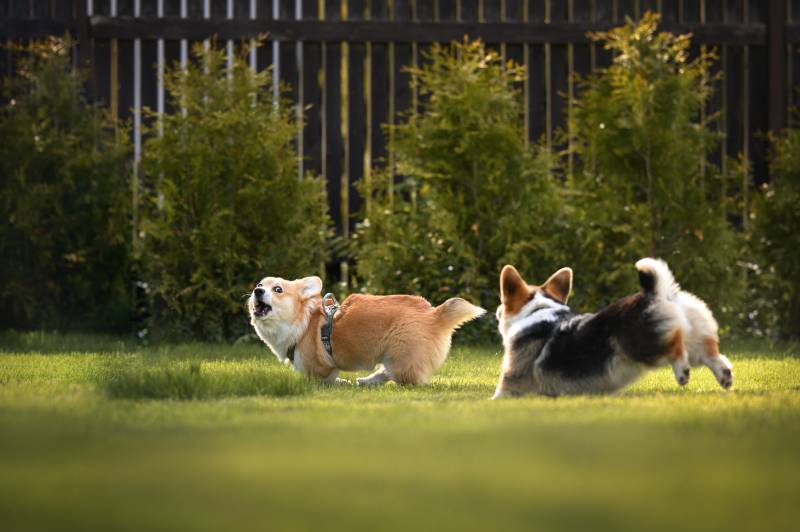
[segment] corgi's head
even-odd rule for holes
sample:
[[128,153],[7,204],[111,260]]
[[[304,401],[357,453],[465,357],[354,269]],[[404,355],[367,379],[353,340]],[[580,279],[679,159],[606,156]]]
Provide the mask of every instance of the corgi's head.
[[567,309],[566,304],[572,288],[573,271],[567,267],[561,269],[552,275],[541,285],[531,285],[526,282],[513,265],[506,265],[502,270],[500,276],[500,295],[501,303],[498,307],[496,313],[499,331],[503,336],[512,335],[515,329],[514,324],[542,310],[562,311]]
[[290,324],[299,320],[305,313],[306,303],[311,299],[321,295],[322,281],[319,277],[312,276],[292,281],[276,277],[266,277],[259,282],[253,290],[248,301],[248,308],[252,325],[276,323]]

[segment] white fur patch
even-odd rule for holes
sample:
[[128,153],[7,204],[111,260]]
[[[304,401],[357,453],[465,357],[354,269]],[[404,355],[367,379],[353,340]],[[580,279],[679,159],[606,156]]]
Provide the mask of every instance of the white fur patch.
[[547,297],[537,293],[534,298],[523,306],[519,313],[504,321],[505,329],[504,337],[509,340],[534,324],[545,322],[554,322],[558,320],[558,314],[570,308],[565,305],[557,302]]
[[[292,322],[282,321],[275,313],[271,313],[264,318],[254,320],[253,325],[257,334],[267,345],[280,362],[292,365],[297,371],[303,371],[302,358],[299,349],[295,349],[294,362],[289,361],[288,354],[289,347],[297,344],[300,338],[306,330],[313,310],[319,303],[319,298],[310,298],[301,309],[299,318]],[[269,305],[272,298],[266,298]]]
[[654,291],[657,296],[668,298],[672,298],[677,295],[680,289],[679,285],[677,284],[671,271],[667,264],[662,259],[647,258],[643,258],[636,262],[635,266],[638,271],[648,272],[655,277],[655,284]]

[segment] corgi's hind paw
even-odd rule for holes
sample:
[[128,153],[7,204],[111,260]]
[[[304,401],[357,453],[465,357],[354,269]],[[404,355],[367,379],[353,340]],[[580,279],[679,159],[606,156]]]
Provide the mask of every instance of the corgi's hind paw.
[[718,378],[718,381],[721,387],[725,389],[730,389],[733,384],[733,375],[730,369],[724,368]]

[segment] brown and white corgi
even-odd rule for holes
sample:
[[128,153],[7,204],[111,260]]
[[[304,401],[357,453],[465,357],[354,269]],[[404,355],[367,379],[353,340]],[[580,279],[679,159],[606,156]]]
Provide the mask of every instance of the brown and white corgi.
[[485,310],[459,298],[451,298],[435,308],[422,297],[403,295],[378,296],[355,294],[348,296],[334,315],[331,339],[332,354],[328,353],[321,339],[321,330],[327,320],[322,307],[321,278],[313,276],[291,281],[275,277],[266,277],[255,287],[248,301],[248,308],[255,331],[281,361],[306,374],[331,381],[343,381],[337,377],[339,371],[371,370],[381,363],[377,371],[356,381],[361,385],[383,384],[391,380],[401,384],[424,384],[443,365],[449,351],[453,332],[462,324],[483,314]]
[[513,266],[504,266],[500,278],[501,305],[497,309],[498,324],[505,350],[501,373],[494,398],[532,393],[551,395],[615,392],[630,384],[648,369],[671,363],[678,384],[684,385],[689,381],[690,366],[707,365],[723,388],[729,388],[733,383],[732,367],[727,358],[719,353],[718,326],[706,304],[695,296],[680,289],[665,262],[647,257],[636,263],[643,292],[620,299],[597,313],[576,315],[566,304],[572,285],[573,272],[570,268],[562,268],[540,286],[528,285]]

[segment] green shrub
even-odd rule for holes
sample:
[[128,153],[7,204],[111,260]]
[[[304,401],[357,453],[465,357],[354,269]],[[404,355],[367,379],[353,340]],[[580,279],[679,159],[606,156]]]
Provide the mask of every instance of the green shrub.
[[[270,71],[252,72],[243,56],[237,56],[229,72],[224,53],[214,45],[206,52],[201,45],[194,49],[195,60],[185,70],[175,64],[166,74],[166,84],[174,111],[156,117],[143,151],[143,168],[146,175],[141,227],[143,236],[141,266],[151,301],[151,329],[156,336],[213,340],[232,339],[242,334],[248,326],[242,298],[262,276],[269,274],[291,277],[317,273],[326,255],[326,241],[329,235],[326,198],[321,180],[310,176],[297,179],[298,159],[292,143],[297,131],[293,107],[285,101],[272,101]],[[163,135],[159,135],[157,120],[163,123]]]
[[800,129],[786,131],[772,138],[772,149],[770,165],[770,183],[763,186],[761,193],[755,198],[753,213],[753,243],[756,258],[751,276],[751,295],[748,300],[753,303],[747,315],[755,326],[756,332],[762,331],[773,336],[797,339],[800,335],[800,246]]
[[736,261],[740,240],[728,224],[730,201],[725,192],[726,179],[707,158],[719,139],[708,126],[712,116],[702,116],[713,90],[710,69],[713,57],[703,51],[694,59],[689,58],[690,37],[656,32],[659,16],[647,12],[639,23],[628,20],[624,26],[592,36],[613,53],[613,64],[592,74],[580,82],[580,92],[571,121],[571,143],[576,157],[573,172],[567,171],[575,231],[570,254],[576,267],[576,303],[593,307],[638,288],[632,265],[641,256],[659,256],[668,262],[683,286],[707,300],[717,314],[731,314],[741,295],[741,270]]
[[22,60],[16,77],[5,81],[0,123],[0,244],[5,256],[0,263],[0,327],[63,329],[74,328],[113,331],[129,330],[131,314],[129,299],[129,149],[126,130],[119,128],[104,109],[89,105],[81,95],[83,75],[71,69],[71,42],[52,38],[17,51]]
[[465,42],[433,47],[427,66],[409,69],[421,96],[420,111],[408,114],[403,122],[390,129],[390,146],[399,175],[406,176],[399,186],[383,173],[362,185],[362,193],[370,198],[370,205],[353,241],[353,254],[356,260],[357,280],[363,290],[374,292],[416,292],[437,303],[458,294],[491,309],[497,304],[497,277],[503,262],[516,262],[533,278],[544,278],[562,263],[556,246],[549,245],[559,232],[560,193],[551,181],[546,154],[525,145],[523,109],[518,83],[523,80],[523,68],[510,62],[505,65],[499,56],[479,42]]

